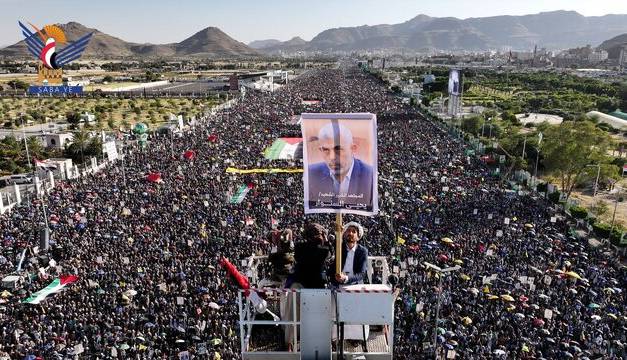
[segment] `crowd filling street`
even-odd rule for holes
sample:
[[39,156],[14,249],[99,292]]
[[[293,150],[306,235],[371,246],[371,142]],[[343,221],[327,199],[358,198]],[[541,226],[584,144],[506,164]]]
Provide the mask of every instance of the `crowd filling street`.
[[[395,308],[394,359],[424,359],[435,337],[439,354],[452,349],[462,359],[566,359],[624,359],[627,331],[626,270],[607,249],[589,247],[587,239],[575,236],[569,219],[539,195],[512,192],[477,158],[464,152],[469,146],[391,95],[379,80],[350,66],[336,69],[311,70],[274,93],[248,91],[233,107],[208,116],[181,136],[152,136],[144,150],[131,140],[122,151],[125,157],[99,172],[76,180],[62,181],[41,200],[32,201],[0,216],[0,276],[15,274],[23,249],[27,252],[19,274],[26,278],[18,288],[0,292],[0,358],[20,359],[85,357],[126,359],[175,358],[236,359],[240,357],[237,290],[218,263],[223,256],[237,264],[249,255],[268,255],[275,244],[271,231],[292,230],[295,243],[302,242],[305,223],[316,222],[333,232],[334,215],[304,216],[302,173],[230,174],[225,168],[302,168],[301,160],[267,160],[262,153],[278,137],[300,137],[300,126],[290,120],[303,112],[370,112],[378,115],[379,216],[345,216],[366,230],[360,242],[373,256],[385,256],[398,279]],[[78,280],[38,304],[23,303],[30,296],[66,274],[78,276]],[[34,253],[40,230],[46,223],[50,229],[50,250]],[[251,189],[240,204],[228,201],[243,184]],[[425,261],[441,268],[461,267],[443,276],[425,265]],[[147,181],[147,175],[159,173],[162,181]],[[440,303],[437,325],[436,316],[438,299]]]

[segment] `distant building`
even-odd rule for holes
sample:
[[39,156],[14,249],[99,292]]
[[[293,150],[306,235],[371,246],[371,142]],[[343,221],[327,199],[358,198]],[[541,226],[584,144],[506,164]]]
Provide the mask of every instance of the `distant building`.
[[83,121],[86,123],[90,123],[96,121],[96,116],[87,112],[84,112],[84,113],[80,115],[82,121]]
[[521,61],[525,61],[532,60],[534,56],[535,55],[531,52],[512,52],[512,58]]
[[608,52],[604,50],[599,50],[601,51],[596,51],[591,53],[588,57],[588,61],[591,63],[599,63],[604,61],[608,59]]
[[67,77],[64,82],[66,86],[85,86],[90,84],[91,83],[89,79],[80,80],[76,79],[72,79],[72,77]]
[[619,60],[619,66],[624,68],[627,67],[627,45],[623,45],[623,46],[620,53]]
[[572,55],[562,55],[564,56],[559,56],[554,59],[554,63],[556,67],[565,68],[575,66],[580,66],[581,63],[582,65],[582,61],[578,58]]
[[19,72],[22,73],[36,73],[37,71],[37,69],[33,66],[27,65],[23,65],[23,66],[19,68]]
[[73,139],[73,133],[54,133],[52,134],[45,134],[44,137],[46,147],[63,149],[67,145],[71,144]]
[[229,78],[229,87],[231,91],[235,91],[239,90],[239,83],[237,74],[233,73]]

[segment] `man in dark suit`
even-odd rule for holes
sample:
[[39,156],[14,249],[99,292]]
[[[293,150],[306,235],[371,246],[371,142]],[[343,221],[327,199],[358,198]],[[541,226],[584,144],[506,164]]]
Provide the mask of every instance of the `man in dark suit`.
[[351,131],[343,125],[335,123],[331,123],[321,128],[318,135],[318,148],[323,157],[324,161],[310,165],[308,169],[309,204],[310,208],[323,207],[342,207],[346,204],[357,209],[371,209],[373,190],[373,168],[362,161],[353,156],[358,146],[354,143]]
[[344,227],[344,238],[342,254],[342,274],[335,274],[335,282],[340,285],[348,285],[364,283],[367,279],[367,266],[368,250],[357,242],[363,237],[364,230],[362,226],[355,222],[349,222]]

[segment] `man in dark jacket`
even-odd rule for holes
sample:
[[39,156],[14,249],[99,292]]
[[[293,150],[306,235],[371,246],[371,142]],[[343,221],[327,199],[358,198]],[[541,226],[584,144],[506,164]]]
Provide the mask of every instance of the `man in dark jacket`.
[[295,258],[296,264],[293,278],[295,283],[299,283],[305,288],[325,288],[327,282],[326,269],[326,263],[331,258],[332,252],[332,247],[327,240],[327,231],[322,225],[315,223],[310,223],[305,226],[303,236],[306,241],[295,244]]
[[338,285],[348,285],[364,283],[367,279],[367,266],[368,250],[357,242],[363,237],[364,231],[362,226],[355,222],[349,222],[344,227],[344,238],[342,254],[342,274],[335,274],[335,280]]

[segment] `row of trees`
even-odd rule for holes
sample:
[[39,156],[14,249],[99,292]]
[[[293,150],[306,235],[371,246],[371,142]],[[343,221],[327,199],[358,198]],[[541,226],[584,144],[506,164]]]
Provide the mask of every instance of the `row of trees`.
[[[37,137],[28,137],[25,144],[23,140],[10,135],[0,140],[0,171],[3,175],[21,173],[32,171],[34,164],[34,159],[43,159],[61,157],[71,158],[76,163],[82,163],[90,157],[98,156],[102,156],[102,142],[100,136],[92,136],[88,131],[80,130],[73,133],[73,142],[64,149],[45,148]],[[28,148],[28,153],[31,162],[30,167],[26,149],[26,145]]]
[[[539,112],[559,115],[568,120],[573,119],[579,114],[595,110],[608,113],[620,108],[627,113],[627,83],[619,81],[609,82],[590,78],[586,78],[554,71],[526,72],[485,70],[464,69],[464,93],[468,95],[464,100],[465,105],[480,105],[514,113],[531,112]],[[436,82],[425,85],[423,93],[423,104],[428,103],[441,96],[447,97],[448,75],[449,69],[445,67],[409,67],[397,69],[402,73],[401,78],[405,80],[411,79],[416,82],[422,82],[424,74],[430,73],[436,76]],[[513,92],[513,96],[505,98],[489,94],[473,93],[473,84],[480,84],[499,91]]]
[[[496,140],[487,142],[490,147],[496,141],[500,146],[496,149],[489,148],[490,151],[506,155],[510,164],[509,173],[520,168],[534,173],[536,157],[538,160],[540,169],[557,180],[562,191],[568,198],[575,188],[587,185],[596,180],[597,164],[600,168],[599,182],[605,184],[621,178],[620,170],[624,160],[610,156],[611,152],[626,144],[614,141],[608,132],[596,124],[593,119],[582,117],[577,121],[567,121],[555,126],[545,123],[524,132],[515,117],[505,112],[498,117],[494,111],[488,111],[484,115],[465,118],[461,124],[462,130],[480,138],[492,138]],[[542,133],[542,141],[539,140]]]
[[[30,170],[32,168],[29,165],[24,141],[18,139],[12,135],[10,135],[0,140],[0,173],[7,174],[22,173]],[[42,159],[59,156],[62,155],[58,152],[50,149],[46,149],[36,137],[28,137],[26,143],[32,163],[32,158]]]

